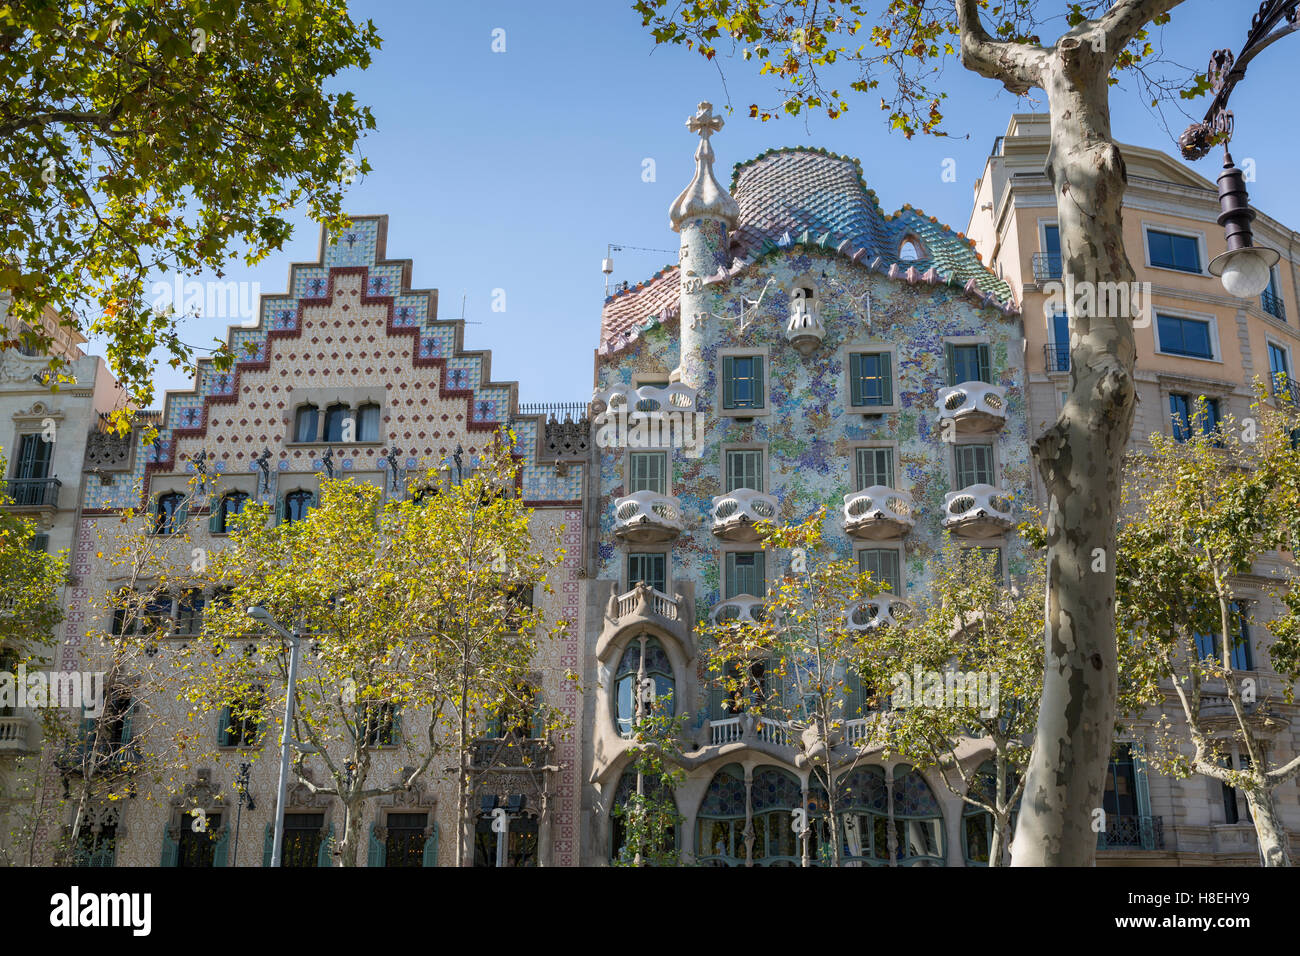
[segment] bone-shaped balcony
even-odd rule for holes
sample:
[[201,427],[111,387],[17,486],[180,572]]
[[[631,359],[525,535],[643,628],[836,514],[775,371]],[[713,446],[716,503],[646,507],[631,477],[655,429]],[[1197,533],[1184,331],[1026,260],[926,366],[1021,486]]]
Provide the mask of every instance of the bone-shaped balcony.
[[1006,388],[976,381],[942,388],[937,392],[936,407],[939,411],[941,427],[946,428],[950,420],[958,433],[978,433],[992,431],[1002,427],[1006,421]]
[[757,624],[762,623],[764,614],[764,604],[763,599],[749,595],[739,595],[736,597],[719,602],[710,610],[709,619],[712,624],[721,624],[731,621],[740,621],[746,623]]
[[885,594],[881,594],[874,598],[860,602],[851,607],[847,615],[847,623],[849,628],[856,631],[866,631],[898,623],[898,616],[911,608],[910,604],[905,600]]
[[986,484],[978,484],[945,494],[943,527],[959,535],[969,537],[987,537],[1000,534],[1010,528],[1014,520],[1010,512],[1011,502],[1006,492]]
[[677,499],[650,491],[641,491],[616,499],[614,503],[615,520],[614,533],[618,538],[627,542],[639,544],[664,542],[676,538],[684,528],[681,511]]
[[622,383],[593,393],[593,414],[599,414],[606,411],[619,415],[648,414],[670,412],[690,412],[696,410],[696,390],[679,382],[662,387],[646,385],[636,388]]
[[759,536],[756,526],[761,521],[772,521],[776,518],[778,507],[776,499],[762,492],[743,488],[712,498],[712,532],[722,540],[750,542],[757,541]]
[[900,537],[908,533],[914,525],[912,514],[912,500],[909,493],[878,485],[844,495],[843,526],[846,533],[857,539],[880,540]]
[[808,355],[819,346],[825,335],[825,328],[816,311],[804,309],[793,309],[790,314],[785,333],[787,340],[802,354]]

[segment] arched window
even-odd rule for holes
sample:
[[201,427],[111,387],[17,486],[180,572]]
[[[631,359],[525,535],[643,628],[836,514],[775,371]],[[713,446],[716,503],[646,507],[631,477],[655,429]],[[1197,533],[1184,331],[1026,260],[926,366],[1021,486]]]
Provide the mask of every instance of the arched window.
[[792,810],[803,806],[802,785],[793,774],[775,767],[763,767],[754,772],[751,795],[753,824],[755,834],[752,863],[758,866],[799,866],[801,858],[799,840],[792,827]]
[[894,770],[893,794],[894,802],[894,816],[897,840],[896,861],[899,866],[943,866],[945,861],[944,852],[943,819],[938,803],[931,788],[920,773],[906,764],[900,764]]
[[[888,839],[889,808],[887,787],[883,768],[874,765],[860,766],[838,782],[836,812],[839,822],[837,837],[840,842],[841,866],[887,866],[889,862]],[[818,854],[820,862],[828,865],[832,858],[824,821],[826,804],[825,790],[817,787],[821,825],[813,829],[820,837]],[[814,817],[813,808],[810,804],[810,817]]]
[[[636,852],[635,848],[626,846],[627,830],[623,809],[629,807],[636,792],[637,772],[630,766],[620,777],[612,805],[611,818],[610,860],[626,863],[633,863]],[[643,794],[665,808],[674,806],[672,792],[659,777],[652,780],[643,780]],[[671,856],[678,846],[678,826],[675,824],[663,831],[659,846],[653,851],[665,857]],[[643,859],[647,856],[643,850]]]
[[296,491],[285,495],[283,518],[284,522],[289,523],[305,519],[314,503],[314,494],[309,491]]
[[[636,714],[636,687],[638,674],[643,667],[647,679],[652,683],[655,705],[671,707],[670,699],[674,689],[671,663],[659,641],[650,637],[631,641],[621,659],[615,678],[617,718],[617,730],[624,739],[633,737]],[[664,700],[669,698],[669,703],[665,705]]]
[[217,520],[213,529],[215,533],[228,533],[231,521],[235,516],[241,513],[247,503],[249,495],[243,492],[232,492],[222,498],[218,507]]
[[[963,803],[962,842],[966,866],[986,866],[989,862],[994,823],[993,815],[969,803]],[[972,780],[969,790],[970,795],[990,804],[995,802],[997,793],[996,776],[996,763],[988,761],[981,766]],[[1008,767],[1006,792],[1011,793],[1018,784],[1018,776]],[[1020,802],[1019,798],[1011,814],[1008,838],[1013,834]],[[1002,848],[1004,854],[1008,850],[1005,844]]]
[[357,410],[357,427],[356,440],[362,442],[379,441],[380,411],[379,404],[362,404]]
[[742,866],[746,863],[744,833],[747,812],[747,797],[743,770],[739,764],[729,764],[718,771],[711,780],[697,815],[696,857],[700,865],[717,867]]
[[900,261],[907,262],[919,260],[923,258],[920,245],[914,238],[907,238],[902,244],[900,248],[898,257]]
[[316,442],[318,433],[318,409],[316,405],[309,404],[299,407],[296,413],[293,440],[297,442]]
[[325,432],[324,441],[329,442],[341,442],[345,440],[345,433],[346,423],[350,417],[350,410],[347,405],[336,404],[328,407],[326,411],[325,422]]
[[178,530],[184,519],[182,506],[183,495],[179,493],[168,493],[160,496],[157,505],[154,533],[159,534],[171,534]]

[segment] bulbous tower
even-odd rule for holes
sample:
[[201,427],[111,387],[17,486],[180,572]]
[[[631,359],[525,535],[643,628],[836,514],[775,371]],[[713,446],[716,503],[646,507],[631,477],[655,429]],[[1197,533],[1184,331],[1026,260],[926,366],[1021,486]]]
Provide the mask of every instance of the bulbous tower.
[[686,127],[701,138],[695,153],[695,172],[692,180],[670,207],[671,227],[680,234],[680,362],[677,376],[682,383],[698,389],[703,387],[705,380],[701,359],[702,334],[709,310],[707,304],[711,296],[703,281],[728,265],[730,233],[736,226],[740,211],[737,202],[716,180],[713,170],[714,153],[709,138],[725,125],[722,117],[713,115],[710,102],[701,102],[695,115],[687,120]]

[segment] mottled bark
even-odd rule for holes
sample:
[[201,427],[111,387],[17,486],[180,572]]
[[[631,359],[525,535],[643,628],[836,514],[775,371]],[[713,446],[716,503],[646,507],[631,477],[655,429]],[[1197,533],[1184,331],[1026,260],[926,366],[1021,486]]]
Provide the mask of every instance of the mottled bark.
[[1288,867],[1294,865],[1290,854],[1288,832],[1277,810],[1272,789],[1264,787],[1246,787],[1245,792],[1259,844],[1263,865],[1267,867]]
[[[1105,773],[1113,741],[1117,686],[1115,611],[1115,540],[1120,501],[1121,463],[1133,422],[1135,350],[1131,315],[1079,315],[1070,302],[1071,388],[1058,420],[1032,446],[1047,493],[1047,570],[1044,687],[1012,865],[1091,865],[1095,860],[1094,810],[1101,808]],[[1064,277],[1082,289],[1084,283],[1131,282],[1135,276],[1123,246],[1122,201],[1127,178],[1119,148],[1112,142],[1106,80],[1108,59],[1086,39],[1066,38],[1060,42],[1043,79],[1051,109],[1051,142],[1046,169],[1057,197]]]
[[[1095,863],[1094,811],[1101,809],[1105,771],[1112,745],[1117,691],[1115,615],[1115,540],[1120,501],[1121,462],[1133,422],[1135,353],[1131,315],[1082,316],[1070,304],[1071,382],[1067,401],[1056,422],[1033,445],[1047,497],[1047,583],[1045,599],[1045,673],[1037,731],[1012,853],[1012,865],[1075,866]],[[1064,275],[1075,283],[1132,282],[1134,275],[1123,245],[1121,210],[1126,181],[1124,162],[1111,134],[1107,78],[1118,54],[1153,18],[1176,7],[1181,0],[1119,0],[1098,20],[1078,24],[1051,48],[993,41],[979,22],[977,0],[955,0],[962,33],[962,64],[1019,92],[1038,86],[1048,94],[1052,138],[1046,170],[1056,194]]]

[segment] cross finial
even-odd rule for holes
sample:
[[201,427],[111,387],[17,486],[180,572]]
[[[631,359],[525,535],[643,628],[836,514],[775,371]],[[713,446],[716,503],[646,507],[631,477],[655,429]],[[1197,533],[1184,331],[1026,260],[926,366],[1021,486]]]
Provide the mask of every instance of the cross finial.
[[711,102],[706,101],[699,103],[696,114],[688,119],[686,123],[689,131],[696,133],[703,139],[707,141],[712,134],[720,131],[724,124],[723,117],[713,115]]

